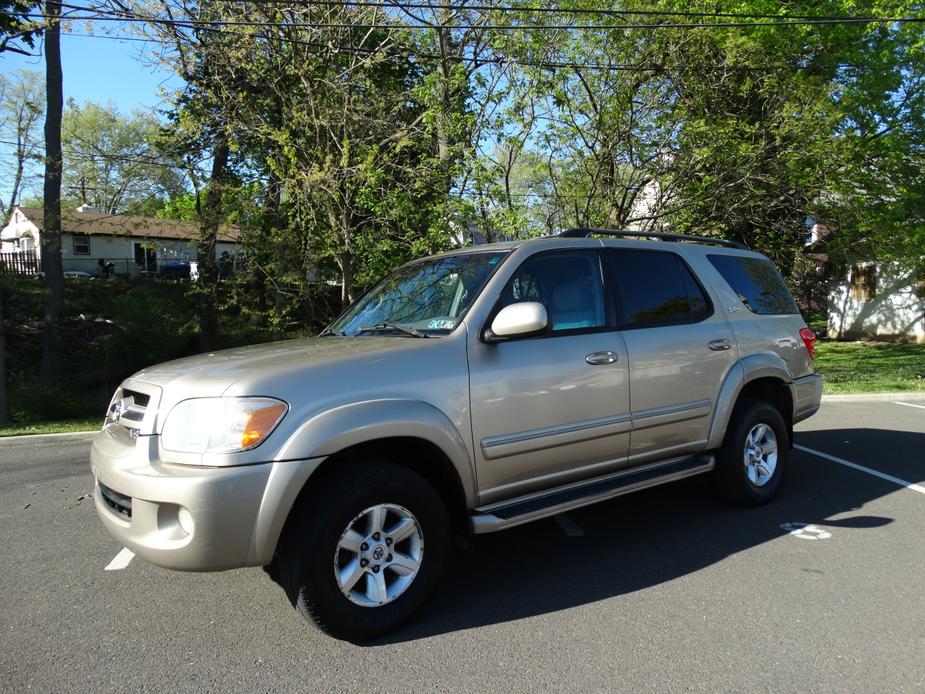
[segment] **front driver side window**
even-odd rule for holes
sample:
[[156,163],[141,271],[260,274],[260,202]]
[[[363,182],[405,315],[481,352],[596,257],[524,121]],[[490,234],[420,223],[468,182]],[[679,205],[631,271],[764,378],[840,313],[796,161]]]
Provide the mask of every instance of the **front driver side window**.
[[526,260],[507,284],[502,294],[500,308],[518,302],[534,301],[544,304],[549,314],[553,332],[604,327],[605,323],[605,314],[600,266],[598,253],[591,251],[567,251],[565,252],[541,253]]

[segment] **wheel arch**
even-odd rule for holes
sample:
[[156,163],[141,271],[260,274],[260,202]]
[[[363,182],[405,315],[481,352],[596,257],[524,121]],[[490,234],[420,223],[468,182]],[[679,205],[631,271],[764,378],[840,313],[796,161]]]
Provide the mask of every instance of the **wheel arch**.
[[717,448],[721,446],[727,429],[737,405],[744,398],[753,398],[770,402],[780,411],[788,430],[789,445],[792,446],[793,408],[793,399],[789,384],[793,381],[792,376],[786,364],[777,354],[765,353],[748,356],[740,361],[728,372],[720,389],[708,438],[708,448]]
[[[332,473],[355,461],[366,459],[381,459],[412,469],[431,483],[446,503],[453,530],[464,537],[469,534],[468,509],[475,504],[476,487],[471,457],[458,430],[443,413],[431,405],[419,401],[391,399],[361,403],[330,410],[307,421],[284,447],[278,458],[288,461],[302,470],[301,474],[286,475],[281,484],[287,486],[285,493],[273,495],[277,501],[260,508],[264,521],[254,543],[255,564],[264,564],[269,562],[293,515],[293,511],[301,504],[310,502],[312,492]],[[282,462],[279,467],[288,467],[290,463]]]

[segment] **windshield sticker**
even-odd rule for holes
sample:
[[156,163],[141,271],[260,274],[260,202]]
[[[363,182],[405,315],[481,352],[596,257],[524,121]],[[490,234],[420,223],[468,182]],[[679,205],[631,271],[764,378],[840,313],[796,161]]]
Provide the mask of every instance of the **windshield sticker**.
[[430,321],[426,329],[435,330],[452,330],[456,324],[455,320],[438,319],[434,319]]
[[493,257],[489,259],[488,263],[490,264],[488,265],[494,265],[498,263],[500,259],[500,256],[493,256]]

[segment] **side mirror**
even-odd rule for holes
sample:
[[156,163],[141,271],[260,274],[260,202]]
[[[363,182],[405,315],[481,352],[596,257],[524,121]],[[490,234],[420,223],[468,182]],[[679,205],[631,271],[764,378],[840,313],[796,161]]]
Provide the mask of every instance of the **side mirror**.
[[546,331],[549,325],[548,314],[544,304],[536,302],[518,302],[505,307],[497,314],[492,322],[490,329],[485,331],[484,339],[489,342],[496,342],[511,338],[526,337],[542,334]]

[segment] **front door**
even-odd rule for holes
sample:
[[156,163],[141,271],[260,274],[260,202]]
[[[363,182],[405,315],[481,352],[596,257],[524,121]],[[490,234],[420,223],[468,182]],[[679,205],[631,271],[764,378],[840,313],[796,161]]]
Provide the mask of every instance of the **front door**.
[[155,272],[157,268],[156,251],[146,243],[134,242],[134,258],[135,262],[143,272]]
[[614,328],[613,307],[604,289],[600,252],[595,250],[540,252],[525,260],[505,287],[497,308],[521,301],[539,301],[545,305],[553,327],[549,335],[497,343],[470,343],[470,392],[480,500],[483,504],[606,472],[626,463],[630,427],[627,353],[620,333]]
[[633,422],[630,451],[630,464],[677,456],[704,449],[720,383],[737,358],[736,340],[723,311],[714,309],[708,295],[682,258],[673,251],[630,249],[609,250],[618,296],[618,315],[629,356],[631,403]]

